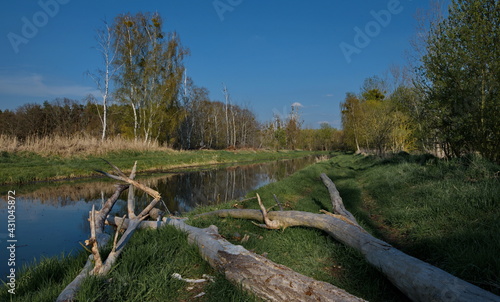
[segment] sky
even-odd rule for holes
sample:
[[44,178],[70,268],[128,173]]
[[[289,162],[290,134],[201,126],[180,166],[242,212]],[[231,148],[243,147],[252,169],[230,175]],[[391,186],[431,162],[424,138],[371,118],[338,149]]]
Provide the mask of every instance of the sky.
[[383,76],[393,65],[405,65],[407,61],[405,51],[410,49],[410,40],[416,33],[416,10],[428,9],[429,1],[405,0],[312,0],[126,0],[48,0],[26,1],[2,1],[0,7],[0,110],[13,110],[26,103],[39,103],[65,97],[82,101],[90,93],[98,95],[95,84],[86,74],[104,66],[96,48],[96,30],[103,27],[104,21],[112,22],[117,15],[125,13],[159,12],[163,19],[165,32],[177,31],[183,46],[190,49],[190,55],[185,61],[187,72],[197,86],[207,87],[213,100],[223,100],[222,83],[227,86],[233,103],[251,108],[260,122],[269,121],[274,114],[286,116],[292,104],[299,106],[304,127],[317,128],[324,121],[337,128],[341,127],[340,105],[347,92],[358,92],[365,79],[375,75]]

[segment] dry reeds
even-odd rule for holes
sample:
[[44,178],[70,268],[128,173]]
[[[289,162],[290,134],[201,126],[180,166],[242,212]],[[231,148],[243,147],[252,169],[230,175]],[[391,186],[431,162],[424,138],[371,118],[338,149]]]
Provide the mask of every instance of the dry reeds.
[[156,142],[145,142],[141,140],[131,140],[120,137],[115,137],[104,140],[86,135],[76,135],[71,137],[55,136],[39,138],[30,137],[22,141],[15,137],[4,135],[0,135],[0,152],[7,152],[11,153],[24,152],[33,152],[45,156],[56,156],[67,157],[76,156],[99,155],[120,151],[163,151],[172,150],[161,146]]

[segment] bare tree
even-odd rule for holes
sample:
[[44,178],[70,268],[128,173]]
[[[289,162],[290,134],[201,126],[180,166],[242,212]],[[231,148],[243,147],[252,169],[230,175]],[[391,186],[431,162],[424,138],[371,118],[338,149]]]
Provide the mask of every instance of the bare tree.
[[227,86],[223,83],[222,82],[223,88],[223,92],[225,99],[225,111],[226,129],[226,142],[227,148],[230,144],[230,133],[229,126],[228,109],[229,97],[230,99],[229,93],[227,89]]
[[87,74],[92,78],[101,94],[103,111],[101,115],[98,105],[97,107],[102,125],[102,134],[101,138],[104,142],[106,138],[107,128],[107,111],[110,94],[110,84],[112,79],[115,74],[121,67],[121,65],[115,65],[114,62],[117,52],[115,47],[113,47],[112,42],[113,33],[111,28],[105,20],[104,23],[104,28],[98,29],[96,37],[97,45],[96,49],[100,52],[104,65],[104,69],[99,69],[94,73],[88,72]]

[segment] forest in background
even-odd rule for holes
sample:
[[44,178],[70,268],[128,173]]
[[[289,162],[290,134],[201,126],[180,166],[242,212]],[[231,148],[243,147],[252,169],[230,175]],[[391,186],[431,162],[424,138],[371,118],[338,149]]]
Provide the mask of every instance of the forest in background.
[[270,121],[259,123],[251,109],[234,103],[227,87],[222,83],[223,101],[211,100],[207,89],[196,85],[186,74],[183,61],[190,51],[182,45],[176,32],[164,32],[161,16],[155,13],[122,14],[97,32],[97,48],[103,56],[101,69],[88,73],[101,93],[97,96],[90,95],[84,100],[59,99],[41,104],[26,104],[13,111],[0,112],[0,135],[17,138],[20,142],[51,136],[68,137],[78,135],[89,135],[103,140],[116,137],[179,149],[232,149],[247,148],[323,150],[350,150],[360,153],[384,155],[388,153],[409,152],[426,152],[442,157],[458,157],[468,154],[479,154],[492,161],[500,161],[500,60],[500,11],[498,1],[455,0],[445,13],[436,5],[418,18],[419,27],[411,48],[408,65],[404,67],[391,67],[387,76],[374,76],[365,80],[358,93],[348,92],[341,105],[342,131],[323,123],[320,129],[304,129],[299,106],[292,106],[287,116],[275,115]]
[[[259,123],[251,110],[235,105],[228,105],[229,124],[225,122],[225,103],[204,99],[196,102],[188,107],[179,106],[173,116],[178,121],[170,128],[166,128],[164,132],[159,132],[158,136],[150,141],[134,140],[133,129],[130,122],[133,118],[129,106],[114,104],[108,107],[106,141],[112,139],[117,143],[117,139],[130,140],[136,144],[153,147],[162,146],[182,150],[199,149],[241,149],[250,148],[278,150],[284,149],[295,150],[339,150],[343,148],[342,132],[325,123],[318,129],[303,129],[297,115],[281,118],[277,115],[274,120],[264,124]],[[4,143],[11,141],[20,144],[33,144],[37,141],[47,138],[56,138],[60,145],[65,139],[69,142],[70,138],[79,137],[83,140],[88,139],[101,139],[102,131],[102,123],[100,112],[102,113],[102,105],[91,102],[85,102],[64,98],[41,104],[25,104],[13,111],[8,110],[0,111],[0,135]]]

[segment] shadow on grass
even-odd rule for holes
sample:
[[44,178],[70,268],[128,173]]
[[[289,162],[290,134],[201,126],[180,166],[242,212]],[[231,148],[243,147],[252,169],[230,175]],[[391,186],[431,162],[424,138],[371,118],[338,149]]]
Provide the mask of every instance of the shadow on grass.
[[407,248],[407,253],[438,267],[466,281],[476,285],[497,295],[500,295],[500,258],[492,256],[500,247],[500,238],[497,233],[500,229],[500,219],[491,217],[480,221],[472,222],[461,228],[457,228],[451,233],[444,233],[440,232],[424,238],[420,238]]

